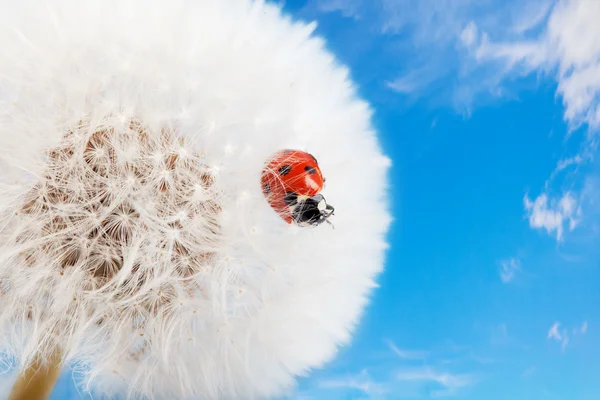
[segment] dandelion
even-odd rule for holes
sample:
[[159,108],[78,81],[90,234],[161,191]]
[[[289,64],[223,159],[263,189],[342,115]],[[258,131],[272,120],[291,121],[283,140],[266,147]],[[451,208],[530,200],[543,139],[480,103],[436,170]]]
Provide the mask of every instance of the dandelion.
[[[81,389],[101,396],[124,395],[129,398],[259,398],[282,395],[293,389],[295,378],[332,359],[338,347],[347,343],[382,267],[389,216],[386,201],[386,175],[390,162],[382,153],[370,123],[369,105],[357,98],[345,67],[339,66],[313,32],[314,25],[291,21],[275,5],[249,0],[148,0],[28,0],[21,2],[0,0],[0,195],[0,353],[4,364],[14,363],[19,372],[11,397],[46,396],[61,369],[69,365],[79,378]],[[260,175],[269,155],[283,148],[311,149],[327,177],[325,193],[336,205],[335,230],[327,226],[303,228],[287,224],[270,208],[261,191]]]

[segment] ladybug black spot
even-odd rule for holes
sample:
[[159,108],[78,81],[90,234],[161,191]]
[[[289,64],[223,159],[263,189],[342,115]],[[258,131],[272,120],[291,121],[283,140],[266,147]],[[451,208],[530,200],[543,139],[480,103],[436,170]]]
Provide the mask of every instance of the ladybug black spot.
[[295,150],[288,149],[286,149],[281,152],[284,154],[288,154],[293,152]]
[[317,160],[312,154],[308,154],[314,161],[318,166],[318,162]]
[[284,201],[286,205],[291,206],[297,203],[297,199],[298,197],[297,193],[293,192],[287,192],[285,196],[284,197]]
[[265,183],[264,186],[264,193],[268,195],[268,194],[272,193],[271,192],[270,184],[269,183]]
[[314,167],[310,166],[305,166],[305,168],[304,168],[307,173],[311,175],[314,174],[316,174],[316,169]]
[[284,165],[279,168],[279,174],[283,176],[284,176],[290,173],[292,169],[292,166],[290,165]]

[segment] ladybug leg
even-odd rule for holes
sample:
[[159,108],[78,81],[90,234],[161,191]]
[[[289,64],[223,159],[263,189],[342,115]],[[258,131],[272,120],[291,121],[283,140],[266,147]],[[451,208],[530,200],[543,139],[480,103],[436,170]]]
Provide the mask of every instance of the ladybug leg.
[[325,223],[326,222],[333,228],[331,229],[335,229],[335,225],[328,219],[325,219]]

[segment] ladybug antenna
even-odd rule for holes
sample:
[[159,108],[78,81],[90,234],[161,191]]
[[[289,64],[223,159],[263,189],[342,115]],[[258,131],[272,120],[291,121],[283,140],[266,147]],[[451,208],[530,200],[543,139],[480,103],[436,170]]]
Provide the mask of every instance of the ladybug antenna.
[[326,202],[326,207],[323,213],[324,221],[331,225],[334,230],[335,228],[335,227],[333,223],[328,218],[334,215],[335,208],[331,205],[327,203]]
[[335,230],[335,226],[329,219],[325,219],[325,223],[326,221],[332,228],[333,229]]

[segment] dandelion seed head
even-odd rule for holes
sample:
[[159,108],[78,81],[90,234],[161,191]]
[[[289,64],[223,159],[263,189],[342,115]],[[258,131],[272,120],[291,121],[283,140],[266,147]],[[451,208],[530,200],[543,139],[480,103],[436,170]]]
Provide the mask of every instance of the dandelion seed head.
[[[282,395],[294,388],[295,378],[331,359],[351,335],[383,264],[385,237],[389,223],[386,195],[388,165],[371,127],[369,107],[358,98],[344,68],[336,64],[321,40],[312,36],[313,26],[291,21],[274,5],[258,1],[60,0],[0,1],[0,158],[0,347],[1,361],[26,366],[36,357],[48,361],[59,346],[65,365],[74,369],[82,391],[134,398],[258,398]],[[327,226],[307,229],[285,224],[271,208],[261,192],[260,175],[269,156],[291,144],[315,154],[327,179],[325,196],[336,206],[335,231]]]

